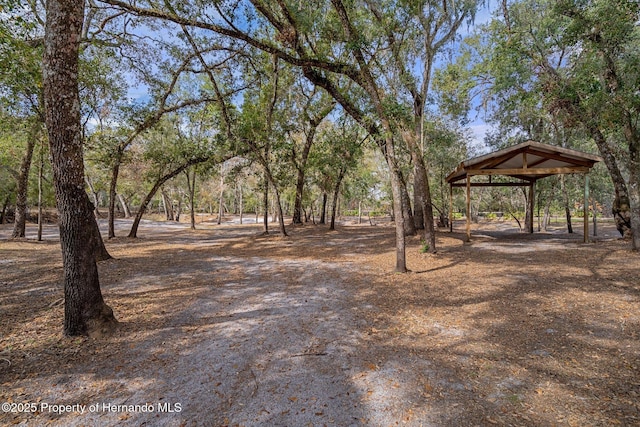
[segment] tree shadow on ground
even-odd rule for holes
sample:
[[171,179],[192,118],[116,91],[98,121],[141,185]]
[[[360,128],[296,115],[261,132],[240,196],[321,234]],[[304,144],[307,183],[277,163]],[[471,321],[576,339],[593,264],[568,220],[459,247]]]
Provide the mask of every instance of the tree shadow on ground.
[[[182,231],[163,232],[130,246],[125,240],[107,243],[116,259],[99,264],[104,296],[123,324],[117,334],[102,341],[60,338],[60,307],[18,311],[17,306],[29,307],[30,287],[15,288],[13,311],[21,316],[13,328],[3,329],[1,357],[13,361],[0,375],[3,400],[57,403],[155,404],[181,404],[179,412],[100,411],[92,414],[1,414],[0,423],[22,421],[38,426],[51,421],[68,425],[125,423],[163,425],[387,425],[401,422],[407,425],[603,425],[636,423],[639,376],[638,262],[625,262],[628,255],[617,242],[583,246],[543,241],[539,248],[519,253],[496,252],[479,240],[465,246],[444,233],[439,235],[442,251],[437,255],[418,254],[419,241],[410,241],[409,260],[421,274],[393,274],[393,229],[343,229],[335,234],[322,229],[304,229],[288,239],[258,238],[241,230],[204,230],[184,235]],[[15,283],[42,270],[16,272]],[[53,247],[45,258],[55,263]],[[60,271],[45,276],[51,281]]]

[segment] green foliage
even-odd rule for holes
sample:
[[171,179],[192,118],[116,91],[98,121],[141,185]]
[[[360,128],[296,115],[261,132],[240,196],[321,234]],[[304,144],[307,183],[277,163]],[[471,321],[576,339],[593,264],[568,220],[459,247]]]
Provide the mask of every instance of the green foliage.
[[418,252],[423,253],[428,253],[430,248],[429,243],[422,239],[420,243],[421,243],[420,251]]
[[[364,134],[362,129],[347,117],[343,115],[336,124],[330,123],[319,132],[318,141],[314,146],[310,154],[309,164],[312,169],[316,185],[325,192],[331,193],[338,180],[342,179],[346,174],[355,169],[363,154],[362,147],[364,140]],[[362,176],[362,182],[366,181],[366,177]]]

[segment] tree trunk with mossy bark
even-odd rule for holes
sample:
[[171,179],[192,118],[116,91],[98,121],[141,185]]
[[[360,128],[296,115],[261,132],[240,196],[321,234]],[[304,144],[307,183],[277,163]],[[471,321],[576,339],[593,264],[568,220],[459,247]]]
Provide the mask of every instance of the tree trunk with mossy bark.
[[54,184],[59,215],[60,236],[64,275],[65,314],[64,319],[64,333],[69,336],[86,335],[98,335],[112,331],[117,324],[112,310],[104,301],[101,293],[95,256],[95,231],[97,227],[89,199],[84,187],[84,168],[80,116],[80,106],[78,90],[78,52],[84,13],[84,3],[72,0],[49,0],[46,5],[47,18],[44,43],[43,74],[46,121],[49,138]]

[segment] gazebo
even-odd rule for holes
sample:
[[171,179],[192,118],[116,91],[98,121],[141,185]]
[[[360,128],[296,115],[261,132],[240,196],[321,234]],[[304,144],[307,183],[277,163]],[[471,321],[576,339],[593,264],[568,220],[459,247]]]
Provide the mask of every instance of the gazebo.
[[[534,194],[536,181],[549,176],[561,174],[581,174],[585,175],[584,200],[584,241],[587,242],[589,229],[588,220],[589,216],[588,209],[589,185],[588,174],[593,166],[603,159],[598,156],[530,140],[510,147],[477,157],[469,159],[459,164],[457,168],[447,176],[446,180],[450,186],[449,221],[451,231],[453,231],[453,187],[466,187],[466,230],[467,240],[471,239],[470,211],[471,187],[529,187],[529,193],[527,210],[530,219],[527,232],[533,233]],[[492,182],[492,177],[497,175],[513,178],[505,182]],[[488,176],[488,180],[471,182],[474,176]]]

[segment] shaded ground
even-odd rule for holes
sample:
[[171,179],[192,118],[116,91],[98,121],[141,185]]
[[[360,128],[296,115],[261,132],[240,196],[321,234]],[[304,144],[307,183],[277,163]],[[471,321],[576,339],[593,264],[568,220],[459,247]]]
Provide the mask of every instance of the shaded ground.
[[[0,402],[10,402],[9,412],[0,412],[0,424],[57,425],[279,425],[374,425],[446,426],[451,425],[585,426],[640,425],[640,257],[615,238],[611,227],[600,226],[601,241],[581,245],[582,235],[568,236],[558,229],[548,234],[521,235],[508,223],[482,224],[471,243],[463,243],[463,233],[439,233],[437,255],[421,254],[419,238],[411,239],[408,254],[410,274],[394,274],[393,229],[387,226],[344,226],[334,233],[316,225],[290,229],[291,237],[259,236],[257,225],[198,225],[202,229],[190,232],[183,225],[145,222],[137,239],[118,238],[106,243],[115,259],[99,264],[104,296],[123,325],[115,336],[101,340],[61,338],[62,313],[61,264],[55,228],[46,229],[47,242],[0,240]],[[61,415],[46,405],[53,405],[80,405]],[[2,225],[0,236],[11,230]]]

